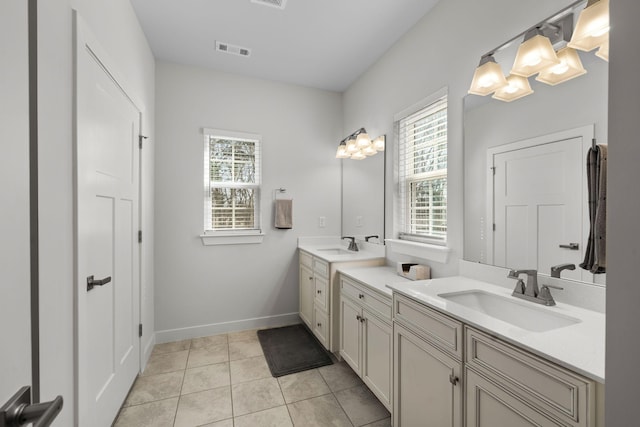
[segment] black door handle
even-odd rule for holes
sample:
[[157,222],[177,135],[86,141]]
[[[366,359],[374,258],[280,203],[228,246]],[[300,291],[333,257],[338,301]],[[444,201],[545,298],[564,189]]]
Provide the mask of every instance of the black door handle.
[[24,426],[31,423],[33,427],[48,427],[53,421],[63,407],[63,400],[62,396],[57,396],[54,400],[49,402],[32,404],[31,401],[31,389],[28,385],[20,389],[13,397],[0,408],[0,427],[17,427]]
[[107,276],[106,278],[98,280],[94,279],[93,275],[87,277],[87,291],[93,290],[92,289],[96,286],[102,286],[108,283],[112,280],[111,276]]

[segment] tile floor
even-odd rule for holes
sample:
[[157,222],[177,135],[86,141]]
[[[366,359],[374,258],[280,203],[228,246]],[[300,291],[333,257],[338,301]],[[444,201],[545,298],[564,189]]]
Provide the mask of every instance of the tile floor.
[[138,377],[125,402],[115,423],[115,427],[195,427],[199,426],[218,427],[284,427],[288,426],[387,427],[391,425],[390,414],[348,366],[343,362],[274,379],[270,373],[255,331],[253,330],[156,345],[144,373]]

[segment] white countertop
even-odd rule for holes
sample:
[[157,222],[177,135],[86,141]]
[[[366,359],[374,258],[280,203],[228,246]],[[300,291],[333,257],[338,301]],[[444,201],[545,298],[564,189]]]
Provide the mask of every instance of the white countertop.
[[[380,245],[369,245],[369,248],[365,249],[361,249],[357,252],[353,251],[347,251],[350,253],[340,254],[327,253],[326,250],[329,249],[340,248],[346,250],[348,246],[337,241],[340,243],[304,243],[300,242],[297,248],[309,253],[314,256],[329,262],[344,262],[369,260],[381,258],[385,258],[384,246]],[[375,246],[379,246],[381,250],[375,247]]]
[[540,309],[580,319],[579,323],[543,332],[534,332],[523,329],[480,312],[437,296],[441,294],[476,289],[506,297],[513,298],[509,289],[461,276],[397,283],[386,283],[390,289],[415,300],[443,313],[525,349],[596,381],[604,384],[605,368],[605,314],[562,303],[549,307],[517,299]]
[[338,271],[342,274],[365,285],[369,288],[379,293],[388,297],[392,297],[392,290],[385,285],[398,282],[403,283],[411,281],[397,274],[396,268],[388,266],[381,266],[379,267],[349,267],[339,268]]

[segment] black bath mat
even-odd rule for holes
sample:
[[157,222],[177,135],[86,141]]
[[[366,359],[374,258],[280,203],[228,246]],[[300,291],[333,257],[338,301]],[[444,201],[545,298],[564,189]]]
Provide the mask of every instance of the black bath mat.
[[259,330],[257,334],[267,362],[273,377],[278,377],[319,367],[332,364],[329,354],[305,326],[300,324],[278,328]]

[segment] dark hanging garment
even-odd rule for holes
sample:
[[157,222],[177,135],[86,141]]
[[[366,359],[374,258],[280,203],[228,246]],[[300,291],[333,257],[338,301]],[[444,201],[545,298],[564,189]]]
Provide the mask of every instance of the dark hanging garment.
[[606,272],[606,206],[607,184],[607,145],[597,145],[590,149],[587,156],[587,170],[589,210],[590,232],[583,263],[580,264],[580,267],[589,271],[594,274],[601,274]]

